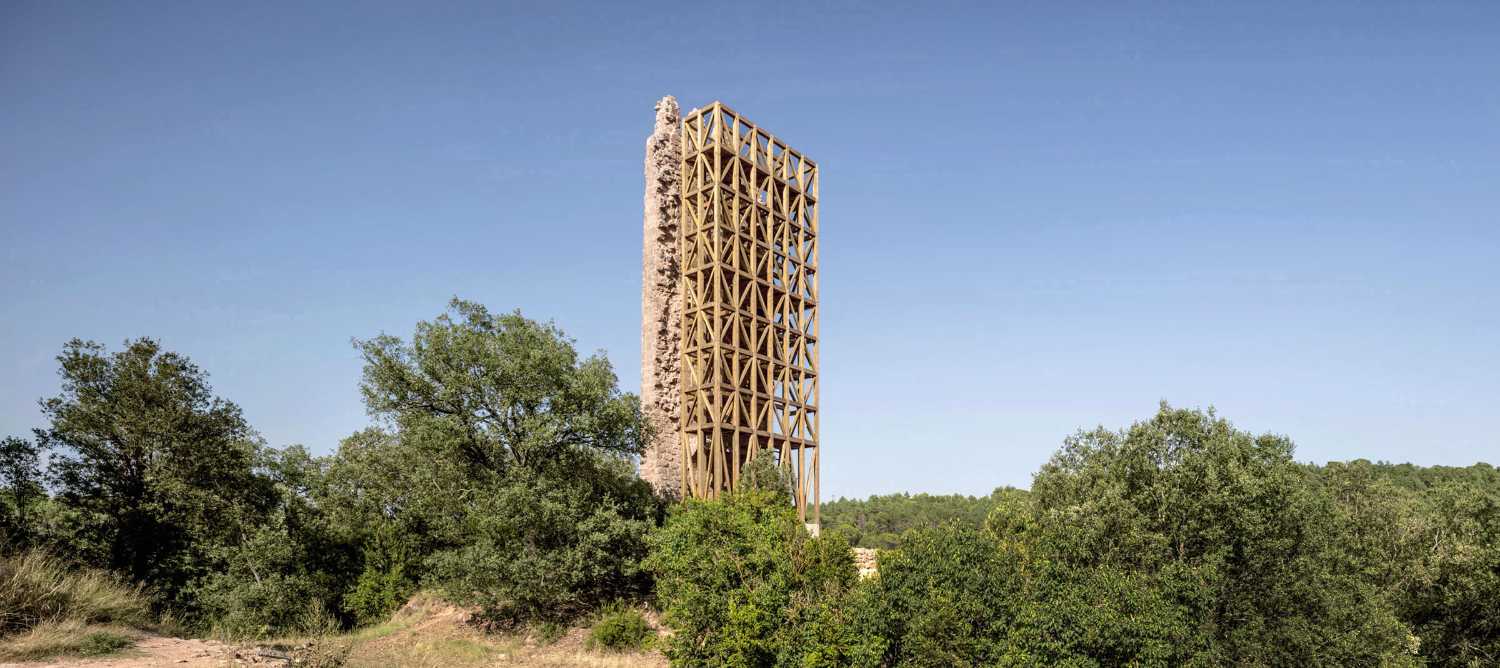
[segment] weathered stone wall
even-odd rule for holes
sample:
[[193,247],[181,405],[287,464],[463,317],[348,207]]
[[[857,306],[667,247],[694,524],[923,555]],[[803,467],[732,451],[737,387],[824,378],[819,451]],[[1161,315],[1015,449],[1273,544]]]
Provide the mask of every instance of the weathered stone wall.
[[681,164],[680,109],[674,97],[666,96],[657,103],[654,130],[646,142],[645,170],[641,384],[642,411],[653,433],[641,462],[640,475],[661,493],[679,495],[682,479],[678,429],[681,398],[680,370],[681,322],[682,313],[679,242],[681,187]]

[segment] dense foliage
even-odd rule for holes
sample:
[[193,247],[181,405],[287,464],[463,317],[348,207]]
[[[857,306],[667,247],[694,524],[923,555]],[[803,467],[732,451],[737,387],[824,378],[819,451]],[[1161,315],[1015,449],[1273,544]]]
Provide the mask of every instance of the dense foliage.
[[[298,445],[281,450],[264,447],[233,403],[214,395],[203,372],[185,358],[143,338],[112,354],[96,343],[72,341],[59,357],[63,393],[42,403],[51,425],[37,432],[37,444],[13,437],[0,443],[0,545],[48,548],[83,565],[108,569],[147,587],[157,611],[232,635],[260,636],[382,620],[421,586],[438,589],[498,624],[572,620],[613,599],[643,597],[651,583],[641,568],[648,533],[662,518],[662,505],[633,473],[630,459],[641,448],[637,399],[618,390],[614,374],[602,356],[580,358],[559,329],[514,314],[494,315],[476,304],[454,301],[446,314],[419,324],[410,343],[385,335],[355,344],[367,363],[361,389],[378,426],[350,435],[332,457],[315,457]],[[39,452],[52,456],[44,473]]]
[[[385,335],[355,343],[366,364],[360,388],[375,424],[344,439],[333,454],[319,457],[299,446],[267,448],[231,401],[214,395],[201,368],[145,338],[112,353],[97,343],[72,340],[59,357],[61,392],[41,402],[48,423],[29,438],[0,439],[0,593],[7,610],[96,609],[104,616],[166,614],[200,630],[249,637],[324,630],[380,621],[422,587],[474,608],[491,628],[536,623],[555,629],[606,609],[595,629],[599,646],[637,647],[650,631],[635,606],[655,605],[673,632],[662,644],[674,664],[689,666],[1066,666],[1495,665],[1500,662],[1500,472],[1486,464],[1457,468],[1369,463],[1298,464],[1287,437],[1247,434],[1210,412],[1162,407],[1153,417],[1123,430],[1075,433],[1035,476],[1030,491],[1002,487],[986,497],[893,495],[828,503],[821,536],[810,535],[790,505],[786,474],[769,451],[751,461],[740,490],[716,500],[666,504],[631,469],[644,437],[636,398],[621,391],[603,356],[581,357],[558,328],[457,300],[407,340]],[[859,580],[850,545],[880,548],[878,576]],[[0,634],[38,622],[44,612],[0,615]]]
[[[657,537],[650,563],[658,573],[658,600],[678,634],[669,653],[679,665],[787,665],[810,660],[802,648],[838,647],[838,665],[949,666],[955,665],[1066,666],[1493,665],[1500,542],[1494,532],[1500,479],[1488,465],[1451,469],[1352,463],[1316,467],[1294,463],[1291,442],[1280,436],[1247,434],[1214,414],[1164,406],[1153,418],[1124,430],[1079,432],[1037,473],[1031,492],[996,490],[981,530],[963,516],[902,533],[896,548],[881,551],[878,577],[817,596],[829,614],[807,619],[796,601],[798,572],[837,572],[853,562],[836,538],[810,539],[791,520],[784,505],[748,494],[680,506]],[[886,517],[916,516],[929,499],[915,500],[908,510],[889,497],[880,500]],[[826,543],[819,569],[806,566],[796,556],[799,545]]]
[[100,345],[73,339],[59,356],[62,393],[41,403],[51,426],[37,432],[41,447],[53,453],[49,471],[61,504],[70,511],[71,549],[96,565],[124,573],[133,580],[147,584],[164,603],[191,608],[193,581],[213,571],[211,549],[238,540],[245,523],[266,510],[266,488],[251,472],[257,444],[237,405],[214,396],[203,372],[184,356],[162,350],[154,340],[129,341],[124,350],[110,355]]
[[1398,659],[1406,647],[1406,630],[1374,589],[1341,554],[1339,528],[1332,520],[1328,501],[1292,459],[1292,443],[1283,437],[1245,434],[1211,413],[1164,408],[1151,420],[1119,433],[1101,430],[1075,435],[1037,475],[1032,488],[1034,542],[1038,556],[1071,572],[1105,571],[1141,581],[1161,595],[1175,617],[1191,625],[1172,631],[1183,639],[1170,663],[1265,665],[1372,664]]
[[863,631],[868,625],[860,623],[856,575],[847,542],[837,531],[815,539],[807,534],[784,492],[750,488],[717,501],[690,500],[674,508],[663,528],[654,534],[647,566],[657,577],[657,600],[674,632],[666,652],[678,666],[827,666],[878,665],[879,639]]
[[[340,472],[340,483],[354,490],[370,488],[381,498],[376,521],[401,527],[383,534],[390,568],[407,572],[419,556],[425,579],[459,602],[479,604],[489,619],[505,625],[538,620],[566,622],[617,596],[643,594],[650,585],[638,566],[646,548],[646,534],[659,518],[660,506],[626,459],[641,450],[639,409],[636,397],[619,392],[613,370],[601,355],[581,360],[559,329],[514,314],[492,315],[481,306],[456,300],[447,315],[419,324],[410,344],[387,335],[357,344],[367,361],[361,390],[372,413],[388,424],[390,436],[370,458],[350,457],[374,465],[375,470],[354,467]],[[387,579],[393,573],[376,571],[371,575]]]
[[952,522],[975,529],[981,528],[992,507],[1003,497],[1020,491],[1013,488],[998,488],[990,496],[978,497],[959,495],[902,494],[876,495],[863,500],[841,498],[822,505],[821,516],[824,528],[843,530],[854,547],[889,549],[899,545],[903,534],[913,529],[943,525]]

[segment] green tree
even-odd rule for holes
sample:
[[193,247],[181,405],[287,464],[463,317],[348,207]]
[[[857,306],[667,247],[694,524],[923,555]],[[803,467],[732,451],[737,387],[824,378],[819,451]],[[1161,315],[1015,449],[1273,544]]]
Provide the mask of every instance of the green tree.
[[513,470],[505,479],[482,486],[450,530],[441,534],[447,545],[429,557],[430,577],[454,600],[482,605],[487,618],[505,625],[539,621],[562,622],[570,621],[614,599],[640,597],[649,591],[650,580],[639,564],[646,555],[646,536],[655,524],[655,503],[649,488],[636,477],[628,461],[602,458],[594,462],[576,458],[568,477],[543,475],[522,469]]
[[1016,610],[1021,579],[1013,567],[1015,557],[979,531],[953,523],[910,531],[902,536],[900,547],[879,553],[879,574],[875,584],[878,602],[877,627],[886,642],[885,660],[890,665],[928,667],[994,665],[1004,655],[1005,637]]
[[1429,526],[1419,578],[1411,579],[1402,605],[1420,640],[1421,653],[1438,666],[1488,666],[1500,663],[1500,493],[1469,480],[1454,480],[1439,484],[1427,494],[1424,503]]
[[718,500],[689,500],[673,508],[665,525],[653,534],[651,553],[645,564],[656,576],[656,596],[666,621],[675,630],[666,651],[675,666],[878,666],[883,647],[865,612],[870,604],[858,591],[857,577],[847,541],[837,531],[815,539],[806,532],[785,492],[778,489],[743,489]]
[[382,621],[418,589],[424,570],[423,561],[440,547],[436,524],[447,525],[455,515],[448,504],[469,494],[470,485],[462,468],[442,459],[435,459],[402,444],[396,436],[373,427],[344,438],[336,455],[331,459],[318,502],[332,524],[346,528],[361,547],[361,572],[344,599],[343,608],[363,624]]
[[34,518],[36,507],[46,496],[42,481],[38,448],[28,440],[12,437],[0,440],[0,550],[25,548],[36,540],[37,529]]
[[[460,601],[482,605],[485,614],[498,623],[567,620],[616,597],[640,595],[650,584],[637,565],[646,548],[646,534],[662,514],[657,500],[634,474],[629,459],[641,452],[641,422],[637,397],[619,391],[613,370],[602,354],[580,359],[571,343],[557,327],[529,320],[518,313],[495,315],[475,303],[453,300],[448,311],[432,321],[419,323],[409,343],[388,334],[356,343],[366,362],[361,389],[369,410],[389,431],[366,432],[347,443],[331,473],[331,491],[346,498],[329,503],[365,518],[358,521],[376,531],[381,524],[396,523],[410,539],[374,559],[367,548],[367,592],[380,592],[384,583],[408,577],[406,565],[420,558],[424,578]],[[368,569],[381,561],[403,569],[400,575]]]
[[205,625],[237,637],[258,637],[313,630],[306,626],[324,624],[328,618],[346,626],[356,616],[342,613],[340,603],[360,572],[362,554],[356,534],[330,517],[318,500],[325,497],[327,459],[314,457],[299,445],[280,450],[267,449],[259,452],[257,472],[271,486],[273,499],[265,515],[242,525],[234,539],[213,549],[215,569],[195,584],[194,597],[202,609]]
[[448,312],[429,322],[419,322],[410,344],[387,334],[356,343],[365,360],[361,390],[370,413],[387,420],[400,431],[403,442],[464,464],[477,475],[498,475],[517,465],[537,470],[569,466],[577,458],[595,454],[638,455],[642,446],[638,399],[618,390],[611,366],[601,354],[580,360],[572,344],[557,327],[529,320],[517,313],[492,315],[482,305],[454,299]]
[[1196,624],[1192,635],[1202,646],[1188,645],[1174,663],[1261,665],[1370,665],[1405,660],[1409,634],[1385,596],[1338,552],[1338,526],[1323,495],[1304,468],[1292,462],[1293,444],[1284,437],[1243,433],[1211,412],[1174,409],[1164,404],[1154,418],[1120,432],[1101,430],[1079,433],[1037,474],[1031,492],[1036,505],[1036,547],[1047,559],[1076,569],[1103,568],[1149,579]]
[[1024,490],[1006,487],[997,489],[989,496],[938,495],[905,493],[872,496],[867,499],[839,499],[823,505],[821,516],[825,527],[845,531],[855,546],[871,548],[892,548],[898,546],[902,534],[913,529],[938,526],[954,522],[971,529],[979,529],[993,505],[1008,494],[1025,494]]
[[257,439],[235,404],[213,395],[205,373],[183,355],[163,350],[157,342],[145,338],[127,342],[124,350],[110,354],[98,343],[70,340],[59,357],[62,393],[40,403],[51,424],[38,432],[42,446],[56,452],[50,470],[62,503],[79,523],[74,554],[96,565],[112,568],[152,587],[161,602],[189,603],[180,597],[189,582],[213,569],[208,556],[213,547],[234,541],[246,520],[263,512],[269,490],[252,472]]

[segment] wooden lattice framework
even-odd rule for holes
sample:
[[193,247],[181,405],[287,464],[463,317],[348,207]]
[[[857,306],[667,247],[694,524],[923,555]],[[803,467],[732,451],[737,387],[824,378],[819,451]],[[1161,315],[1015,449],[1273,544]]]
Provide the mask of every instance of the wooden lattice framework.
[[773,455],[794,481],[793,495],[802,521],[819,522],[817,201],[819,177],[815,163],[717,101],[684,117],[682,129],[682,182],[681,271],[683,289],[681,449],[683,495],[709,499],[738,484],[741,469],[755,456]]

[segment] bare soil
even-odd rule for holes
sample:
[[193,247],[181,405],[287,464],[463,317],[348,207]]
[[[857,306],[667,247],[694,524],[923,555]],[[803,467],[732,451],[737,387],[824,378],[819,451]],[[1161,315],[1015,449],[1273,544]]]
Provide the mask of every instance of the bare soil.
[[0,668],[152,668],[174,666],[189,668],[214,668],[257,665],[262,666],[288,665],[286,661],[258,656],[254,650],[210,640],[188,639],[157,636],[144,636],[137,641],[134,647],[117,654],[92,658],[69,657],[37,662],[15,663],[0,663]]

